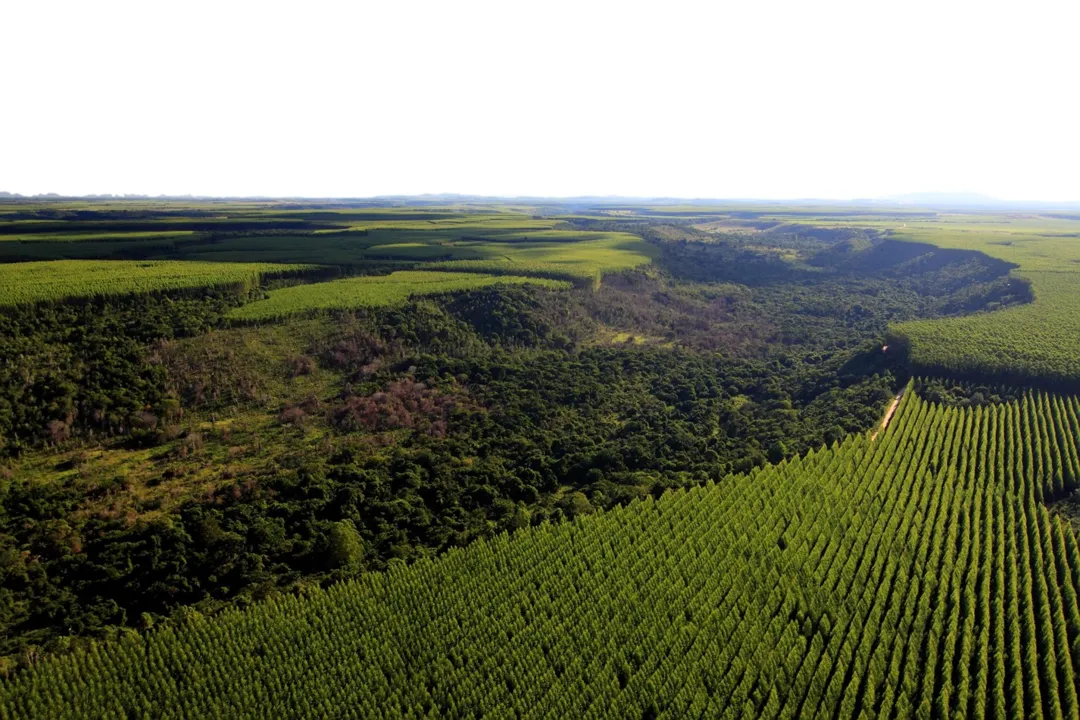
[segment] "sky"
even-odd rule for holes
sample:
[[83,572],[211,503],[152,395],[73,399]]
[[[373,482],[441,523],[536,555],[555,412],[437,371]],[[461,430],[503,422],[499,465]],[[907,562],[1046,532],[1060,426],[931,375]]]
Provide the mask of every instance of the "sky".
[[920,191],[978,192],[1009,200],[1080,201],[1079,2],[866,2],[588,2],[469,2],[258,2],[33,0],[0,4],[0,191],[24,193],[346,197],[444,192],[510,196],[606,195],[701,198],[866,198]]

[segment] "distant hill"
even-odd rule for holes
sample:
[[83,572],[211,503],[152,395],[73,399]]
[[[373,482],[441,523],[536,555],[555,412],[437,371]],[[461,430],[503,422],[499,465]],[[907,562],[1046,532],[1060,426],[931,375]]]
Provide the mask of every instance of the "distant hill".
[[1080,202],[1028,201],[1005,200],[981,193],[961,192],[915,192],[878,198],[862,198],[853,200],[853,204],[877,206],[911,206],[925,208],[948,209],[974,209],[1012,211],[1023,210],[1033,211],[1062,210],[1071,210],[1080,208]]

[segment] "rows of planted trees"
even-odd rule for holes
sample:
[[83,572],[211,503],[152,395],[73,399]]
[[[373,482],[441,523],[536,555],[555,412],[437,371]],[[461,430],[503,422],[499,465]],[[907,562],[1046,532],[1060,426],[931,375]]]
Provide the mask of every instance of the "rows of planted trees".
[[1080,387],[1080,355],[1077,351],[1077,342],[1080,337],[1080,301],[1076,292],[1080,285],[1080,275],[1069,272],[1029,272],[1026,278],[1013,278],[1013,285],[1034,282],[1035,301],[999,312],[981,313],[953,318],[905,322],[891,328],[891,342],[903,348],[914,371],[967,380],[994,380],[1053,388],[1066,387],[1072,390]]
[[129,296],[154,293],[175,293],[203,288],[218,289],[231,287],[249,290],[259,285],[260,279],[312,273],[318,269],[311,265],[286,265],[270,263],[232,263],[186,262],[168,260],[140,261],[57,260],[45,262],[31,262],[0,264],[0,307],[62,302],[77,299]]
[[418,271],[400,271],[385,275],[355,277],[329,282],[297,285],[272,291],[268,298],[234,308],[228,317],[240,320],[267,321],[278,319],[291,314],[404,304],[411,297],[468,291],[492,285],[520,285],[529,283],[555,289],[569,289],[572,285],[567,281],[511,275],[490,275],[462,272]]
[[5,717],[561,717],[1075,717],[1080,713],[1076,669],[1080,663],[1080,550],[1071,528],[1048,513],[1041,500],[1073,486],[1080,472],[1080,403],[1074,398],[1034,393],[1006,404],[944,409],[908,392],[890,427],[875,440],[864,434],[793,461],[561,525],[545,525],[299,597],[283,597],[208,619],[195,615],[182,624],[43,661],[0,685],[0,716]]

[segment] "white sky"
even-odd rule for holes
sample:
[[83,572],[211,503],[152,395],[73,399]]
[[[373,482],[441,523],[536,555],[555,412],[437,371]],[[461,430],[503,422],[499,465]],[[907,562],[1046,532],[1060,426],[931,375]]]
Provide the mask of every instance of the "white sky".
[[521,2],[237,2],[4,0],[0,7],[0,190],[18,192],[345,196],[439,192],[486,194],[853,198],[926,190],[982,192],[1007,199],[1080,200],[1080,2],[775,2]]

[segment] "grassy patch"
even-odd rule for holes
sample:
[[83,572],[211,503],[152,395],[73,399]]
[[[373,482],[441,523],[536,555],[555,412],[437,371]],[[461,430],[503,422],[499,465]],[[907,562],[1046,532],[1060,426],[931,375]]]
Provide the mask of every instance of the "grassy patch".
[[280,472],[280,458],[308,448],[321,448],[326,436],[321,426],[285,426],[277,421],[276,414],[263,411],[248,411],[228,418],[216,420],[195,419],[184,424],[162,429],[162,441],[150,448],[128,447],[123,441],[96,447],[71,449],[63,452],[45,452],[28,455],[15,467],[20,477],[29,482],[67,487],[77,491],[81,499],[69,518],[76,523],[91,519],[122,520],[130,524],[168,516],[190,500],[212,500],[214,493],[224,486],[254,484],[269,473]]

